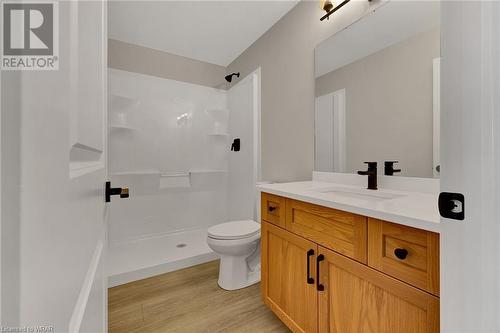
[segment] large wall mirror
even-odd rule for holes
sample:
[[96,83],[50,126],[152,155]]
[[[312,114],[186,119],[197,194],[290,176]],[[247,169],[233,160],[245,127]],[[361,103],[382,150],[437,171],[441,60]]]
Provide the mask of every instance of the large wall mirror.
[[440,44],[440,3],[432,1],[389,1],[358,21],[319,44],[315,51],[315,171],[354,173],[365,168],[364,161],[378,161],[380,174],[384,174],[384,161],[398,161],[394,168],[402,170],[393,176],[432,178],[439,176],[439,88]]

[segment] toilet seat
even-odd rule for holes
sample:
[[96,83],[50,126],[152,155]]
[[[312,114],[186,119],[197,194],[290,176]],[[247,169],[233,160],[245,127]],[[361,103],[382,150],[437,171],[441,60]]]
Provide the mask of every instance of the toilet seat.
[[256,235],[260,233],[260,224],[252,220],[244,220],[240,221],[234,221],[223,223],[213,226],[208,229],[208,237],[213,239],[228,240],[233,240],[249,238]]

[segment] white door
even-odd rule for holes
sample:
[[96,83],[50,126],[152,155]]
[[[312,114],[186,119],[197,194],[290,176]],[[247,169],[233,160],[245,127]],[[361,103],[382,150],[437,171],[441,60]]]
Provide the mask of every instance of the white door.
[[443,1],[442,5],[441,116],[441,191],[463,193],[465,197],[465,221],[442,219],[441,250],[441,332],[500,332],[500,134],[500,2]]
[[333,172],[346,172],[346,118],[345,95],[345,89],[341,89],[329,94],[317,97],[315,101],[315,163],[314,167],[316,171]]
[[2,214],[1,253],[2,327],[26,327],[27,331],[39,331],[52,326],[55,332],[106,332],[106,278],[103,272],[103,263],[106,246],[106,206],[104,202],[103,191],[106,175],[106,103],[107,15],[105,1],[79,2],[59,1],[59,26],[59,71],[2,72]]

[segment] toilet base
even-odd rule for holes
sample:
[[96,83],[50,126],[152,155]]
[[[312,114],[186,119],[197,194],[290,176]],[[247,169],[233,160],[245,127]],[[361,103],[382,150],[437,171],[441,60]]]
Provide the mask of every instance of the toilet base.
[[244,288],[260,282],[261,276],[260,265],[257,266],[254,271],[251,271],[247,262],[247,257],[221,256],[220,263],[218,285],[225,290],[235,290]]

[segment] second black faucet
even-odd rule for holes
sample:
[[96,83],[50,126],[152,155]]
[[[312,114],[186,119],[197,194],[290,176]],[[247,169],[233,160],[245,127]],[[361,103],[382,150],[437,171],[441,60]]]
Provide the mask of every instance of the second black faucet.
[[394,164],[396,163],[400,163],[397,161],[385,161],[384,164],[384,175],[389,176],[391,176],[395,174],[393,173],[398,173],[402,171],[401,169],[394,169]]

